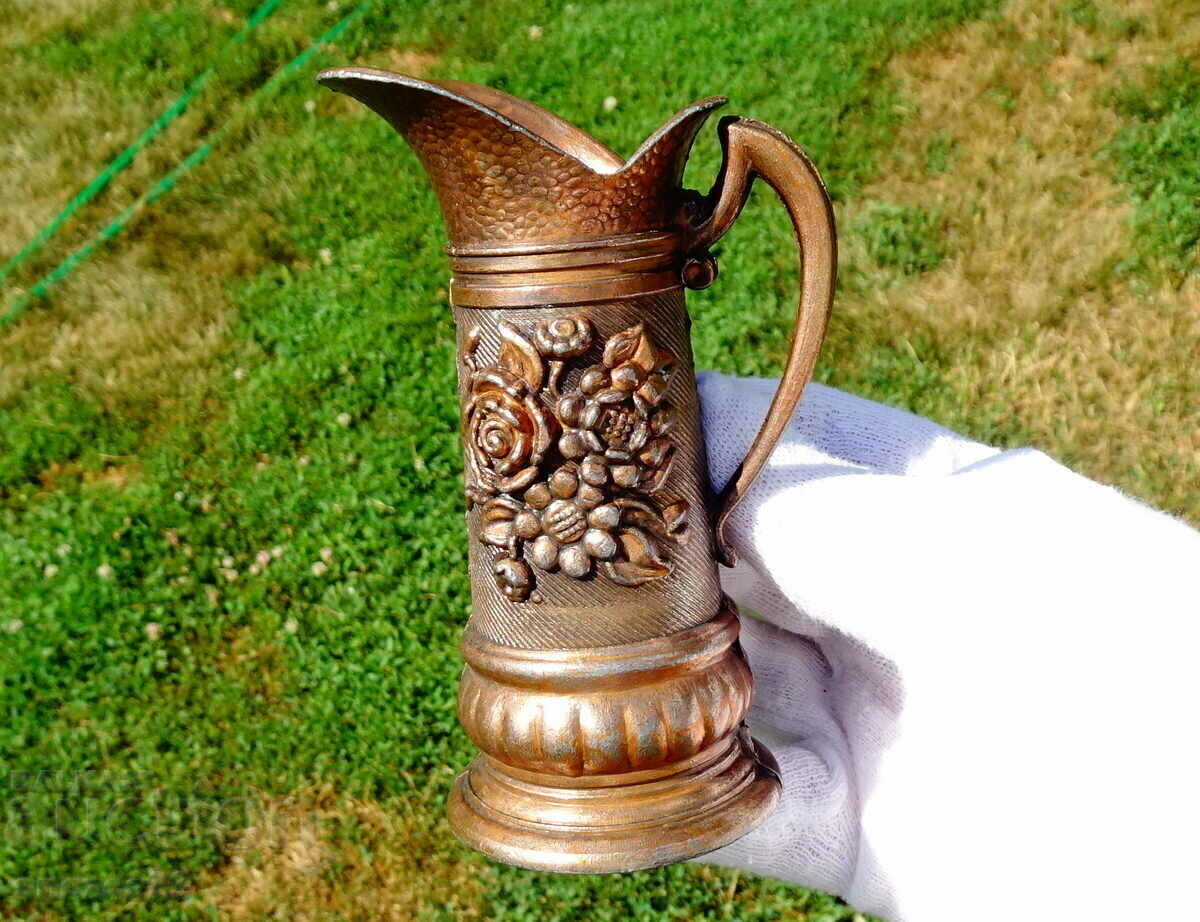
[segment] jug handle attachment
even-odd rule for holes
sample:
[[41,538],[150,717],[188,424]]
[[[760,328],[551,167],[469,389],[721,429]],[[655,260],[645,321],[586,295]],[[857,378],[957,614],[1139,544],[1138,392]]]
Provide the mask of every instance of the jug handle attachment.
[[724,235],[737,218],[749,196],[754,179],[760,178],[774,189],[788,211],[798,241],[803,279],[797,318],[783,377],[753,444],[716,501],[715,536],[719,561],[731,567],[737,555],[724,534],[729,516],[762,469],[791,418],[812,375],[827,323],[836,281],[836,236],[832,206],[822,179],[807,155],[785,135],[760,121],[728,116],[718,125],[724,160],[713,188],[691,220],[686,244],[689,252],[703,254]]

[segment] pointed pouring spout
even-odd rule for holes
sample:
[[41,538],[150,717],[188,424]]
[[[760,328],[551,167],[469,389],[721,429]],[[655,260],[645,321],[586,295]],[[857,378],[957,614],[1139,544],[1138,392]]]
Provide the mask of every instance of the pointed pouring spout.
[[627,162],[587,133],[541,107],[488,87],[455,81],[429,82],[373,68],[346,67],[325,70],[316,77],[322,85],[356,98],[385,118],[409,142],[430,177],[440,201],[453,252],[481,252],[507,246],[569,243],[642,232],[675,229],[680,219],[681,175],[694,138],[708,115],[727,100],[713,96],[684,108],[659,128]]

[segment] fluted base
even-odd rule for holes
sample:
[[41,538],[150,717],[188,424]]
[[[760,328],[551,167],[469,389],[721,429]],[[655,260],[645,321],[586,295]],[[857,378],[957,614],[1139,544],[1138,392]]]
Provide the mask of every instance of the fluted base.
[[468,629],[461,645],[467,664],[460,684],[459,717],[465,729],[483,752],[454,784],[449,803],[450,825],[462,840],[496,860],[532,869],[571,873],[619,872],[658,866],[688,859],[728,844],[758,825],[777,804],[781,788],[773,757],[752,740],[743,723],[753,692],[753,679],[738,642],[736,607],[726,598],[718,617],[685,631],[618,646],[564,650],[528,650],[496,645]]
[[448,804],[450,826],[462,841],[494,859],[525,868],[563,873],[610,873],[651,868],[690,859],[728,844],[756,827],[775,807],[781,794],[777,768],[771,755],[742,727],[691,758],[661,770],[578,777],[568,777],[517,770],[481,754],[455,782]]

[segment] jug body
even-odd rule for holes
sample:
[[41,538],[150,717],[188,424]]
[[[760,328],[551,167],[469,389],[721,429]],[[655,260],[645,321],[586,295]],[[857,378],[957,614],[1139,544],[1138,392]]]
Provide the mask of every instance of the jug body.
[[[736,217],[753,175],[780,176],[775,135],[757,128],[727,147],[724,173],[707,201],[678,188],[694,134],[719,98],[688,107],[658,131],[628,163],[545,110],[484,87],[429,83],[366,69],[344,68],[322,73],[321,82],[355,96],[385,116],[407,138],[435,183],[450,236],[451,299],[456,331],[473,609],[460,646],[466,664],[460,685],[458,718],[482,753],[456,781],[449,800],[450,824],[461,838],[490,856],[519,866],[566,872],[625,871],[683,860],[728,843],[760,823],[778,801],[780,785],[775,763],[742,725],[754,690],[750,670],[739,645],[736,608],[721,592],[717,564],[731,555],[720,539],[721,520],[766,458],[752,455],[721,498],[709,486],[684,291],[685,282],[704,284],[715,274],[706,249]],[[790,378],[763,429],[785,422],[810,371],[825,315],[802,304],[802,379]],[[833,270],[825,265],[817,293],[827,309]],[[805,245],[797,205],[784,195]]]
[[[453,307],[457,330],[473,600],[470,630],[492,642],[524,648],[600,647],[631,643],[680,631],[708,621],[719,612],[720,590],[708,511],[711,505],[684,294],[675,269],[673,286],[653,291],[662,283],[646,272],[646,293],[597,302]],[[623,253],[647,242],[636,238],[597,253],[629,285],[633,278],[620,264]],[[652,235],[665,262],[679,260],[671,235]],[[452,298],[464,288],[456,273]],[[546,262],[563,254],[540,254]],[[477,288],[467,300],[480,301]]]
[[711,505],[681,270],[684,260],[678,233],[646,232],[577,247],[454,248],[451,295],[457,331],[473,609],[461,646],[467,664],[460,686],[460,721],[484,755],[458,782],[451,800],[451,820],[461,837],[494,857],[529,866],[566,871],[622,870],[691,857],[702,841],[697,820],[707,812],[709,848],[730,840],[774,804],[779,783],[739,731],[752,693],[752,676],[736,642],[737,621],[720,590],[709,510]]

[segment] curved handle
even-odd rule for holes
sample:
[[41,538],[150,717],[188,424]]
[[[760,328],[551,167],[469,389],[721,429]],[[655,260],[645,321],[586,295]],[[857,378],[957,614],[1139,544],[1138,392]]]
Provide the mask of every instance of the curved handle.
[[717,547],[721,562],[731,567],[737,558],[724,533],[728,517],[765,464],[791,418],[814,369],[833,298],[836,276],[836,235],[832,207],[820,174],[804,152],[782,133],[761,122],[735,117],[721,120],[719,128],[724,157],[721,169],[712,189],[689,224],[688,250],[703,253],[724,235],[737,218],[749,196],[753,181],[757,176],[773,188],[787,208],[799,244],[803,278],[796,324],[783,377],[759,432],[747,454],[717,500],[715,526]]

